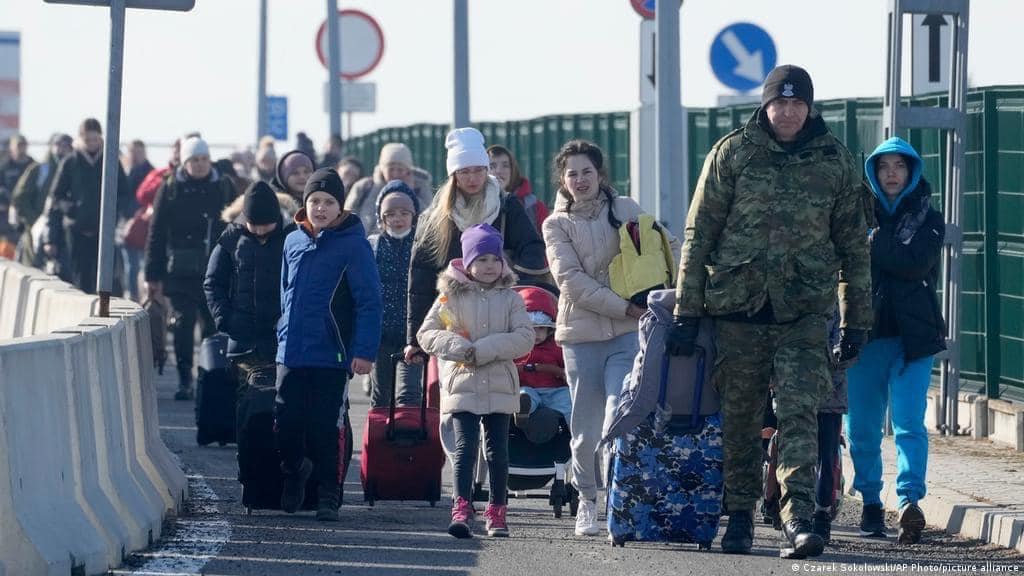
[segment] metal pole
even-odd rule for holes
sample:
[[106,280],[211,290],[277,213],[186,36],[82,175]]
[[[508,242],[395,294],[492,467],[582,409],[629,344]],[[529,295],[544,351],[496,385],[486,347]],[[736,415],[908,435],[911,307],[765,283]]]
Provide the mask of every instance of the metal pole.
[[689,201],[689,192],[683,180],[684,147],[680,84],[680,7],[673,2],[658,2],[656,6],[657,82],[656,102],[657,118],[656,132],[657,168],[657,218],[665,223],[674,234],[681,235]]
[[468,13],[467,0],[453,0],[454,8],[454,105],[453,128],[470,126],[469,72],[468,57]]
[[107,109],[106,123],[107,133],[103,158],[103,175],[100,212],[97,281],[96,290],[100,298],[99,317],[109,317],[109,304],[113,273],[114,258],[113,254],[116,219],[116,206],[118,190],[118,177],[121,169],[119,158],[120,116],[122,94],[122,83],[126,0],[111,0],[111,27]]
[[257,143],[262,136],[266,135],[267,131],[266,80],[267,45],[267,0],[260,0],[259,31],[258,81],[257,109]]
[[341,34],[338,13],[338,0],[327,0],[328,64],[329,72],[328,76],[329,88],[329,135],[337,134],[341,136],[341,118],[343,107],[340,79],[341,67]]

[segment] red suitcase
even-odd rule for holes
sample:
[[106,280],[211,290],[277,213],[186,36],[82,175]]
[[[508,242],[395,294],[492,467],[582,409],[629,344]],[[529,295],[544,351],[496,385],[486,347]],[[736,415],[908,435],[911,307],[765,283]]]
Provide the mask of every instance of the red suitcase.
[[[371,408],[367,416],[361,459],[361,479],[365,499],[371,507],[377,500],[425,500],[433,506],[441,499],[441,474],[445,459],[439,436],[439,411],[427,408],[427,371],[423,370],[424,375],[421,406],[417,407],[396,407],[394,392],[387,407]],[[392,369],[396,370],[403,357],[401,353],[392,356]]]

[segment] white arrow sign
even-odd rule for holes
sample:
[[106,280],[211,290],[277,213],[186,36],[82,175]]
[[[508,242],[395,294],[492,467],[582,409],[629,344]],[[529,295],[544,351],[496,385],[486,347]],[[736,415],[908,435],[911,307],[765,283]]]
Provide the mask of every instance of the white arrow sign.
[[722,37],[722,42],[737,61],[737,65],[734,70],[734,74],[758,83],[762,82],[765,78],[762,51],[758,50],[751,54],[732,30],[728,30]]

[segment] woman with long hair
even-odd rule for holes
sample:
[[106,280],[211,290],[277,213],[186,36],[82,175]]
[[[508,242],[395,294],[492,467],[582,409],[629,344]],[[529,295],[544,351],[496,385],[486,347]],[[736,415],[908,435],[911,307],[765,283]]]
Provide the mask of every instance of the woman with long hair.
[[[600,533],[596,521],[599,472],[595,455],[606,423],[614,414],[619,393],[638,352],[638,321],[646,309],[619,296],[610,287],[609,266],[620,250],[620,227],[641,214],[641,207],[629,197],[620,196],[609,184],[602,151],[593,143],[583,140],[572,140],[564,145],[554,160],[553,177],[558,189],[554,211],[543,224],[543,233],[551,269],[560,292],[555,339],[563,349],[567,379],[572,397],[571,434],[573,484],[581,493],[575,528],[576,535],[591,536]],[[671,247],[678,261],[679,241],[669,234]]]

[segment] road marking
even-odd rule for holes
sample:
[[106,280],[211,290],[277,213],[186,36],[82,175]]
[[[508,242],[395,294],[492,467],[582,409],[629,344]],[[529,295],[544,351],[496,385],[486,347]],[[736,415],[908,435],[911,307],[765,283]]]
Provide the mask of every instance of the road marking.
[[[161,544],[155,551],[139,553],[138,556],[150,558],[144,565],[135,570],[116,570],[111,573],[120,575],[143,576],[159,575],[166,576],[198,576],[208,561],[217,557],[225,543],[230,540],[232,531],[228,520],[194,519],[186,517],[176,519],[173,538]],[[219,517],[221,513],[217,505],[218,496],[210,487],[202,475],[188,473],[190,498],[189,502],[193,514],[212,515]]]
[[[460,574],[466,574],[467,566],[450,566],[428,565],[402,564],[321,560],[314,560],[279,558],[264,558],[232,554],[203,555],[199,554],[179,554],[174,557],[183,561],[201,561],[203,565],[210,560],[244,562],[267,564],[290,564],[315,567],[350,568],[373,568],[379,570],[424,570],[434,572],[456,572]],[[199,573],[193,572],[174,572],[174,574],[194,575]],[[165,576],[168,572],[153,572]],[[136,576],[136,572],[127,573]]]

